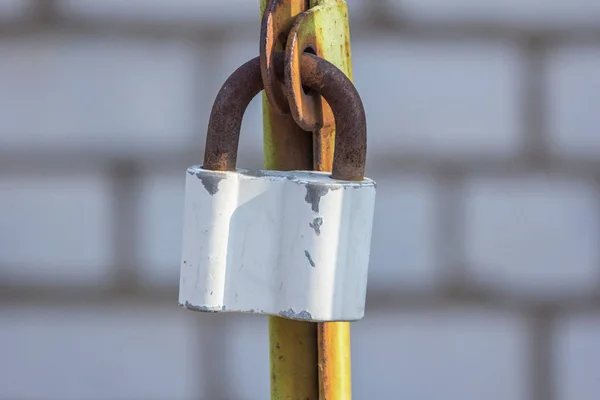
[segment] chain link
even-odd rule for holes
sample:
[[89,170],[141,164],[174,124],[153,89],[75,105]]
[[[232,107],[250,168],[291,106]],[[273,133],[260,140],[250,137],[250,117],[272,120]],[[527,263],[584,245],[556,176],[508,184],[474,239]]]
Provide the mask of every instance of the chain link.
[[[309,9],[309,1],[289,0],[269,0],[264,10],[261,26],[260,45],[260,56],[261,74],[266,95],[272,108],[280,114],[291,114],[295,121],[303,130],[313,132],[318,130],[322,125],[322,104],[320,95],[303,90],[300,75],[300,58],[305,51],[318,55],[315,36],[308,30],[304,28]],[[274,55],[276,51],[285,51],[285,64],[284,73],[278,75],[274,67]]]

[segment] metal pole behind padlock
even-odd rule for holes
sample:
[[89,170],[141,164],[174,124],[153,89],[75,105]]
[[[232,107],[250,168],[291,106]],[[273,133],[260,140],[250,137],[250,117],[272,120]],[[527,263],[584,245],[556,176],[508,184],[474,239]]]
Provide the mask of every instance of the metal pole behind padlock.
[[[332,173],[305,171],[250,171],[236,168],[237,150],[243,113],[252,98],[262,90],[259,59],[255,58],[237,69],[224,84],[215,100],[210,118],[203,166],[190,167],[187,174],[179,303],[189,309],[201,311],[254,313],[310,321],[351,321],[361,319],[364,314],[368,265],[375,196],[375,181],[363,177],[366,151],[366,122],[363,105],[355,88],[343,72],[325,60],[308,54],[302,57],[301,71],[303,83],[321,94],[330,105],[336,118],[337,131]],[[283,55],[276,55],[277,70],[283,71]]]

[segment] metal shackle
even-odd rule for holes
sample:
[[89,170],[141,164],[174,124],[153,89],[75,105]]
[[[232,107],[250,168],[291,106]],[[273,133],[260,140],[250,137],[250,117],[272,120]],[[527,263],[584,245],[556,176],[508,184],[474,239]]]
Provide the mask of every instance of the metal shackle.
[[[342,71],[328,61],[306,52],[302,57],[301,64],[302,83],[320,94],[329,104],[334,114],[336,129],[333,165],[331,177],[338,180],[361,181],[364,177],[367,141],[366,118],[362,101],[355,87]],[[256,57],[239,67],[224,83],[215,99],[209,120],[204,158],[203,168],[208,170],[227,171],[235,171],[241,125],[244,113],[251,100],[264,89],[261,76],[260,59]],[[274,65],[278,74],[284,76],[284,53],[276,52]]]

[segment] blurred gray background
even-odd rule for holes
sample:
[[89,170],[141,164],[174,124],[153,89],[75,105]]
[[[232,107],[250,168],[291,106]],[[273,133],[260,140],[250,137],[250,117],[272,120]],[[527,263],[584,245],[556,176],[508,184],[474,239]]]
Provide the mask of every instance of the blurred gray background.
[[[370,131],[367,175],[378,181],[378,200],[373,237],[366,319],[352,325],[354,399],[569,400],[597,400],[600,392],[600,0],[387,0],[349,0],[355,81],[365,103]],[[201,162],[207,118],[216,90],[237,66],[258,53],[259,0],[0,0],[0,399],[267,399],[269,391],[267,318],[193,313],[177,307],[177,298],[185,168]],[[243,126],[239,166],[262,166],[260,102],[252,103]]]

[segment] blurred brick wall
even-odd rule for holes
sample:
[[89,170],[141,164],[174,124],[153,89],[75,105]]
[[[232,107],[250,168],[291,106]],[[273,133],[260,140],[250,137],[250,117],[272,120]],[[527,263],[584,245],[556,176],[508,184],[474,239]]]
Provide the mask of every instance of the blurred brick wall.
[[[596,0],[517,1],[433,0],[349,0],[355,81],[363,97],[369,120],[368,175],[378,181],[378,201],[372,248],[367,317],[353,326],[354,398],[384,399],[595,400],[600,390],[600,2]],[[120,0],[0,0],[0,356],[0,399],[263,399],[268,397],[267,319],[188,313],[176,307],[184,169],[200,161],[209,108],[218,88],[232,70],[258,52],[258,0]],[[249,168],[262,166],[260,103],[253,102],[244,121],[239,164]]]

